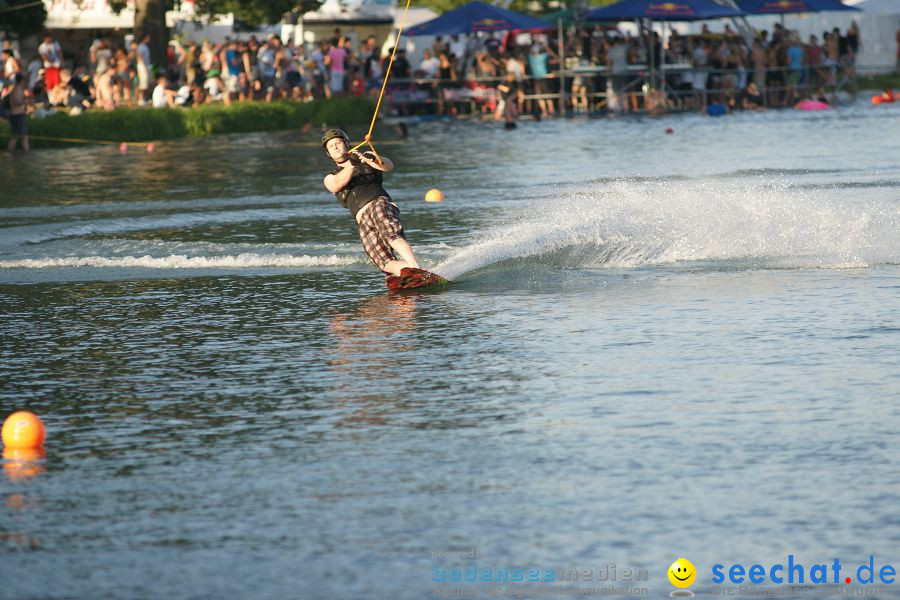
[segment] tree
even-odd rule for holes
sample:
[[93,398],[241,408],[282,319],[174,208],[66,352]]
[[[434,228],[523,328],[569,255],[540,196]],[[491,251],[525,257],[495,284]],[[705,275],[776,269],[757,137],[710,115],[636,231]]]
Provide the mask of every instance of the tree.
[[164,0],[135,0],[135,7],[134,38],[140,44],[146,34],[150,36],[149,44],[152,64],[165,69],[168,64],[166,52],[169,40],[165,17],[168,3]]
[[0,30],[15,35],[20,38],[39,33],[43,30],[47,14],[43,2],[34,2],[34,0],[0,0]]

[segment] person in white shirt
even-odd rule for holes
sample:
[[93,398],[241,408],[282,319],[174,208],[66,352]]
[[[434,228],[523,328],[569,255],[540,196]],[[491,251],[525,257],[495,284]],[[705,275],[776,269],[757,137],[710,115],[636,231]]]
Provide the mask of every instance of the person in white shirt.
[[55,41],[49,33],[45,34],[43,43],[39,46],[38,50],[43,64],[46,89],[49,92],[60,83],[60,70],[62,66],[63,57],[61,48],[58,42]]
[[439,59],[433,56],[432,51],[426,48],[423,52],[423,58],[418,69],[423,72],[424,76],[430,78],[436,78],[440,68],[440,63]]
[[160,108],[173,107],[176,105],[175,100],[178,92],[168,89],[168,79],[164,76],[160,76],[157,80],[157,84],[152,93],[152,106],[155,108]]

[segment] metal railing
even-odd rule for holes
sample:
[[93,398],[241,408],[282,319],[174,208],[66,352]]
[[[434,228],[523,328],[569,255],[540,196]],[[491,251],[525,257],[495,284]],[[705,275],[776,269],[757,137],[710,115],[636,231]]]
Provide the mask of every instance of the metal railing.
[[[807,65],[798,70],[782,67],[758,70],[751,67],[731,69],[695,68],[689,65],[667,65],[665,72],[642,65],[631,65],[627,73],[611,73],[603,66],[583,66],[557,70],[542,78],[528,76],[517,79],[517,101],[525,112],[534,112],[533,102],[554,102],[553,112],[568,113],[607,111],[633,112],[695,110],[710,103],[740,104],[749,83],[756,82],[762,107],[787,106],[805,97],[822,93],[833,103],[839,90],[855,93],[855,73],[850,65]],[[497,86],[505,80],[501,77],[470,77],[460,80],[421,78],[391,80],[385,99],[401,113],[436,107],[439,113],[474,114],[494,112],[502,97]]]

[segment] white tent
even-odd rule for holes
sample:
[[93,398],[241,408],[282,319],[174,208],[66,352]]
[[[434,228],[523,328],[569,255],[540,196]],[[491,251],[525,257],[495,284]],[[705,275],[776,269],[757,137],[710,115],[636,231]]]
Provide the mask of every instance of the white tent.
[[900,3],[896,0],[863,0],[863,1],[855,3],[854,6],[861,9],[867,14],[879,14],[898,15],[900,18]]

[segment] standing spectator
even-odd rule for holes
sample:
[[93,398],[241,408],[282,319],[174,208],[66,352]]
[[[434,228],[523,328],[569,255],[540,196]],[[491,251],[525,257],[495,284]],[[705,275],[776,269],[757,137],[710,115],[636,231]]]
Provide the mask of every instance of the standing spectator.
[[786,51],[788,59],[787,84],[787,96],[785,103],[788,107],[793,105],[798,96],[797,89],[801,81],[802,77],[804,61],[804,50],[797,33],[791,33],[789,37],[788,46]]
[[383,72],[380,51],[375,36],[371,36],[367,39],[364,51],[364,70],[367,89],[371,95],[375,96],[382,85]]
[[95,82],[96,105],[104,110],[113,110],[116,105],[115,82],[116,66],[117,62],[115,58],[111,59],[109,68],[102,74],[96,77]]
[[438,35],[440,36],[436,36],[432,46],[432,51],[435,56],[440,56],[441,52],[449,51],[449,47],[443,40],[442,36]]
[[459,34],[452,34],[448,43],[449,50],[455,59],[456,64],[458,68],[458,75],[462,75],[465,74],[467,67],[467,43],[465,39],[460,39]]
[[[455,88],[455,84],[457,80],[456,71],[450,54],[446,50],[440,53],[439,62],[439,78],[436,84],[437,90],[438,110],[438,114],[444,114],[445,90]],[[456,110],[454,105],[453,112],[455,114]]]
[[397,49],[392,69],[395,77],[399,79],[409,79],[410,77],[411,66],[406,56],[405,48]]
[[108,41],[104,38],[100,38],[95,47],[92,47],[90,59],[95,79],[104,74],[109,67],[112,56],[112,51],[109,47]]
[[787,64],[787,57],[785,44],[780,33],[776,31],[773,37],[768,50],[768,59],[769,69],[767,79],[767,86],[769,94],[769,102],[770,106],[783,106],[784,94],[785,68]]
[[699,96],[698,100],[701,106],[705,106],[707,89],[708,73],[707,66],[709,61],[708,52],[708,41],[701,39],[697,41],[691,55],[693,68],[692,75],[693,79],[692,83],[692,87],[695,93]]
[[274,36],[271,36],[263,42],[258,51],[257,57],[261,88],[265,93],[267,102],[271,102],[275,91],[276,67],[276,49],[274,46]]
[[18,73],[14,76],[13,84],[7,92],[3,99],[8,99],[9,105],[11,136],[7,149],[10,153],[14,151],[19,140],[21,140],[23,151],[28,153],[30,149],[28,134],[27,114],[28,108],[31,103],[31,95],[26,86],[26,81],[23,73]]
[[809,41],[807,48],[808,83],[809,87],[818,87],[827,79],[825,75],[822,71],[823,59],[824,55],[823,48],[819,45],[817,36],[813,34],[809,36]]
[[325,64],[330,70],[330,87],[331,93],[339,96],[344,95],[345,71],[346,49],[341,45],[340,38],[334,38],[332,41],[332,46],[325,57]]
[[45,34],[43,43],[39,47],[39,54],[43,63],[45,84],[47,91],[51,90],[59,84],[60,80],[60,71],[63,59],[62,51],[59,43],[54,40],[49,32]]
[[502,96],[502,100],[495,113],[495,119],[504,118],[504,126],[507,130],[516,128],[516,122],[518,115],[518,106],[521,100],[522,92],[513,73],[507,73],[504,81],[498,84],[497,88],[500,92]]
[[138,80],[138,104],[143,105],[146,103],[148,90],[150,86],[151,63],[152,64],[150,48],[149,44],[152,37],[148,34],[143,36],[141,43],[137,46],[136,57],[136,64]]
[[37,86],[40,79],[43,68],[43,63],[40,57],[36,55],[29,63],[27,67],[27,89],[32,90]]
[[625,88],[628,82],[628,49],[621,38],[616,37],[612,39],[612,44],[607,53],[606,64],[612,84],[612,90],[615,97],[615,109],[621,112],[625,110]]
[[751,56],[753,65],[753,81],[757,91],[764,90],[766,79],[766,72],[768,61],[768,56],[761,40],[754,40]]
[[[533,78],[533,91],[535,95],[541,96],[548,93],[545,80],[549,74],[549,59],[550,53],[546,47],[542,44],[536,43],[532,45],[531,52],[528,58],[530,71]],[[542,117],[546,117],[549,114],[555,114],[554,105],[552,101],[548,102],[545,98],[538,98],[537,103]],[[558,60],[555,54],[551,55]]]
[[15,75],[22,71],[21,65],[13,55],[13,51],[9,48],[4,48],[0,53],[0,66],[2,66],[2,77],[0,77],[0,90],[6,85],[12,85],[14,80]]
[[188,46],[183,56],[184,66],[184,71],[185,83],[189,86],[193,86],[197,80],[200,64],[200,55],[198,46],[195,41],[191,41]]
[[232,100],[236,97],[243,101],[243,96],[240,85],[240,75],[243,69],[243,66],[238,48],[238,43],[234,40],[230,40],[220,53],[220,61],[223,66],[221,75],[225,88],[225,92]]
[[328,49],[327,42],[322,42],[315,47],[310,58],[312,62],[312,83],[311,83],[313,98],[319,98],[323,95],[327,98],[331,98],[331,91],[329,86],[327,66],[325,64],[325,59]]
[[900,71],[900,27],[898,29],[895,36],[897,48],[897,59],[895,65],[895,70]]
[[839,57],[839,44],[834,34],[826,31],[824,34],[824,54],[823,65],[827,68],[828,84],[833,86],[837,83],[836,73]]
[[261,87],[258,60],[259,44],[255,36],[251,36],[248,42],[242,46],[242,60],[245,76],[246,74],[248,89],[248,97],[253,100],[258,99],[261,94]]
[[434,57],[430,49],[426,48],[423,52],[423,58],[418,69],[424,77],[432,79],[436,78],[438,74],[440,66],[440,62],[438,58]]
[[860,50],[861,44],[861,40],[859,27],[855,19],[849,28],[846,36],[848,49],[847,56],[847,75],[852,81],[855,76],[855,66],[856,58]]
[[132,73],[127,56],[124,50],[117,50],[116,63],[116,73],[113,80],[117,106],[124,105],[128,105],[132,103],[132,92],[133,80]]

